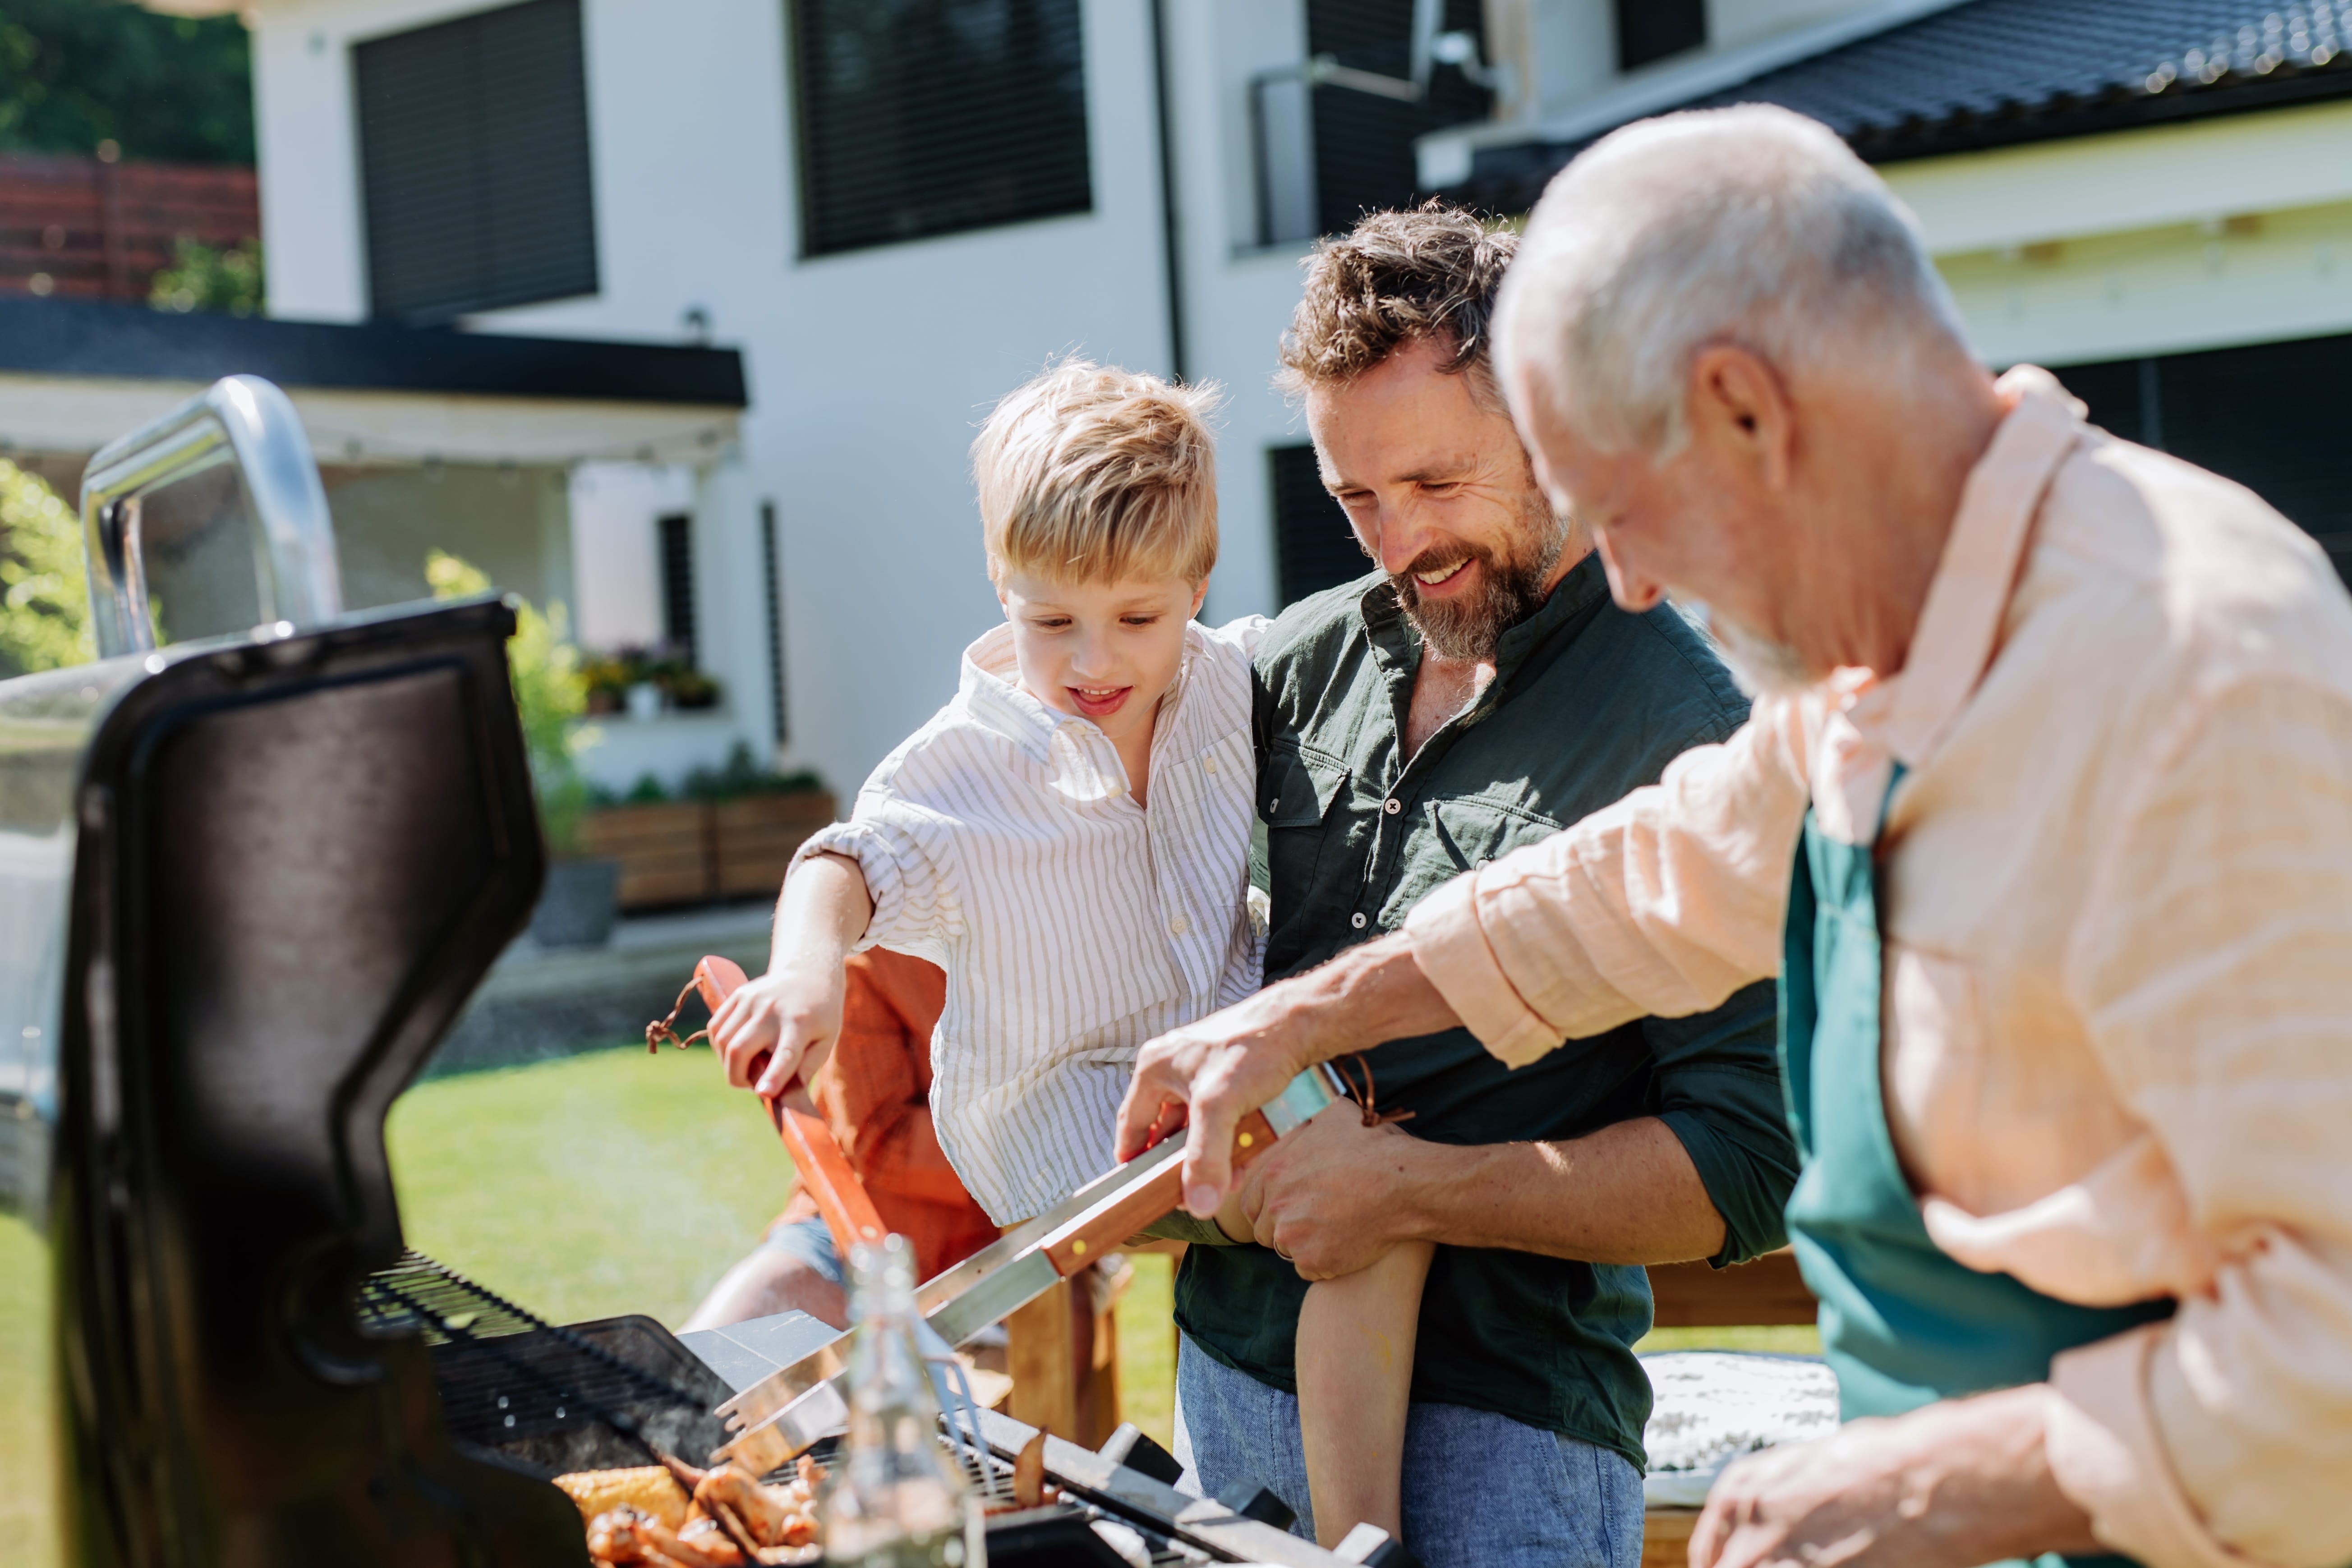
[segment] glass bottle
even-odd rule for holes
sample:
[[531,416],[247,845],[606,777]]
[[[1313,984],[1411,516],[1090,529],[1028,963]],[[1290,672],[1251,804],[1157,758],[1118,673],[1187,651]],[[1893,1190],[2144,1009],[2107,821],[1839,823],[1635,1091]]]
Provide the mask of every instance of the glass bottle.
[[869,1568],[985,1568],[982,1506],[940,1441],[937,1402],[912,1331],[917,1321],[913,1254],[905,1237],[891,1234],[880,1246],[855,1249],[850,1308],[854,1331],[847,1373],[849,1421],[845,1443],[827,1478],[820,1500],[827,1563]]

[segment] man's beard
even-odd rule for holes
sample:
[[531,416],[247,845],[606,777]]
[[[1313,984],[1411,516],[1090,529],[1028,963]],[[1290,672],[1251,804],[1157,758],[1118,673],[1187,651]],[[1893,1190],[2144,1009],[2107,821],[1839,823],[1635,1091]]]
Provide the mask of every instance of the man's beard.
[[[1526,527],[1507,555],[1480,544],[1454,541],[1429,549],[1400,573],[1389,574],[1403,611],[1421,634],[1426,647],[1444,658],[1460,661],[1490,660],[1503,635],[1533,615],[1549,598],[1549,582],[1570,536],[1568,524],[1538,495],[1523,510]],[[1476,586],[1468,594],[1428,603],[1421,599],[1416,574],[1441,571],[1466,561],[1475,565]]]

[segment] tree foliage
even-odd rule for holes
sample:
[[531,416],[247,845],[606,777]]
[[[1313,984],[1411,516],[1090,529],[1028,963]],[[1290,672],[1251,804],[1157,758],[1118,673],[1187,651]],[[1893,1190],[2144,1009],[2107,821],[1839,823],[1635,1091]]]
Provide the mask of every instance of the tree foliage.
[[0,0],[0,152],[41,152],[88,154],[110,140],[126,158],[251,165],[255,158],[249,40],[243,24],[234,16],[198,19],[153,14],[124,0]]
[[[590,804],[588,785],[576,762],[578,754],[602,739],[601,731],[575,723],[586,710],[586,689],[578,648],[568,640],[568,616],[562,602],[551,600],[544,615],[525,601],[516,600],[517,628],[509,644],[509,670],[548,844],[552,853],[564,856],[575,850],[580,825]],[[425,576],[436,599],[449,600],[487,593],[492,585],[485,572],[454,554],[435,549],[426,555]]]
[[94,658],[79,516],[39,476],[0,458],[0,675],[24,674],[87,662]]
[[198,310],[225,312],[240,317],[261,314],[265,297],[262,254],[257,240],[249,239],[231,247],[213,247],[184,235],[174,243],[175,265],[153,274],[149,301],[152,308],[184,313]]

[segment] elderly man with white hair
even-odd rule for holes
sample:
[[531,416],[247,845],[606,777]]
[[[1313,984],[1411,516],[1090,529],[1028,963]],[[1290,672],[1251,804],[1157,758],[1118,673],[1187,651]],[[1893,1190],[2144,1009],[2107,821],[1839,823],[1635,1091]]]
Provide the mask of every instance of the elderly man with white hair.
[[1673,595],[1705,617],[1759,694],[1748,726],[1591,818],[1437,889],[1401,931],[1146,1047],[1126,1111],[1129,1128],[1189,1110],[1188,1203],[1223,1193],[1232,1121],[1307,1063],[1459,1019],[1512,1065],[1641,1014],[1688,1014],[1777,972],[1790,1114],[1806,1163],[1788,1215],[1851,1423],[1830,1439],[1749,1458],[1719,1482],[1692,1543],[1695,1564],[1942,1564],[2109,1553],[2159,1568],[2352,1563],[2352,604],[2315,544],[2244,489],[2096,430],[2047,372],[1984,373],[1906,216],[1877,178],[1822,127],[1754,107],[1650,121],[1604,139],[1559,174],[1535,214],[1503,298],[1500,345],[1507,394],[1546,486],[1598,539],[1616,600],[1636,611]]

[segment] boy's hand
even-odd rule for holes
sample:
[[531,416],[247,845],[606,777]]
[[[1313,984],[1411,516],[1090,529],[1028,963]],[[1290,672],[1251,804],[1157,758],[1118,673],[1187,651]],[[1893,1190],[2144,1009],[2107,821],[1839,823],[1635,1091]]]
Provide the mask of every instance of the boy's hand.
[[839,963],[824,965],[786,965],[745,984],[725,1001],[710,1020],[709,1037],[725,1066],[729,1082],[738,1088],[752,1088],[764,1096],[779,1095],[797,1079],[814,1075],[828,1056],[842,1027],[846,978]]

